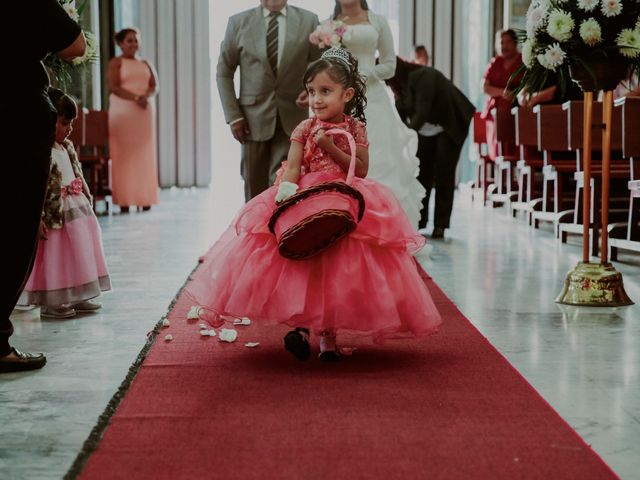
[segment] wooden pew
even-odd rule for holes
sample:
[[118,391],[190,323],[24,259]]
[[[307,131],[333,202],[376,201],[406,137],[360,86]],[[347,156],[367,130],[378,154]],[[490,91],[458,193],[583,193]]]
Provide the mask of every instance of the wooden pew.
[[478,155],[475,168],[475,177],[472,190],[472,201],[479,195],[482,199],[483,205],[486,205],[489,185],[493,184],[494,176],[494,169],[495,165],[493,161],[489,156],[487,152],[486,137],[486,122],[482,116],[482,112],[475,112],[473,119],[473,141],[476,146]]
[[619,249],[640,252],[640,134],[640,97],[626,97],[615,100],[614,117],[619,116],[621,120],[622,142],[622,148],[623,156],[629,161],[629,178],[628,187],[629,201],[627,223],[615,223],[608,226],[610,236],[609,243],[609,258],[614,261],[617,259]]
[[111,193],[110,180],[110,159],[108,153],[108,111],[90,110],[84,114],[84,140],[80,147],[80,152],[79,159],[82,164],[87,167],[90,172],[86,179],[94,199],[94,210],[98,201],[104,200],[108,212],[109,208]]
[[516,144],[516,130],[515,119],[510,110],[500,109],[493,109],[492,114],[496,131],[496,135],[498,148],[498,155],[495,160],[495,181],[493,186],[489,187],[489,199],[495,206],[510,202],[514,199],[516,194],[512,191],[513,183],[513,167],[519,159],[519,155],[515,154],[514,147]]
[[[561,107],[567,112],[568,132],[568,145],[570,149],[576,151],[576,171],[574,175],[576,181],[574,211],[572,218],[563,218],[559,225],[559,235],[562,243],[566,242],[569,234],[583,235],[582,216],[582,192],[584,185],[583,145],[584,131],[583,119],[584,105],[582,101],[567,101]],[[590,242],[592,255],[597,256],[599,251],[599,244],[598,239],[601,226],[600,216],[602,165],[602,102],[594,102],[593,107],[592,146],[592,177],[590,181],[592,186],[590,198],[591,214]],[[629,176],[628,162],[623,161],[621,151],[622,147],[621,118],[620,114],[614,114],[612,118],[612,140],[611,145],[612,151],[610,175],[611,179],[611,192],[609,216],[614,220],[623,220],[627,214],[627,209],[620,196],[622,189],[626,188],[626,183]]]
[[544,163],[542,154],[538,149],[537,117],[532,108],[524,107],[514,107],[511,111],[515,121],[515,141],[519,149],[519,159],[516,165],[518,190],[517,199],[511,203],[512,215],[515,217],[519,211],[524,211],[531,223],[531,213],[537,209],[541,210],[542,198],[535,198],[536,192],[536,174],[541,174]]
[[532,226],[537,229],[540,221],[545,221],[554,223],[554,231],[557,236],[559,221],[573,215],[573,210],[565,208],[573,205],[573,189],[567,185],[573,182],[573,175],[576,170],[576,153],[569,150],[567,113],[563,110],[561,105],[551,104],[553,105],[536,105],[533,110],[537,117],[538,149],[543,152],[543,192],[541,210],[532,213]]

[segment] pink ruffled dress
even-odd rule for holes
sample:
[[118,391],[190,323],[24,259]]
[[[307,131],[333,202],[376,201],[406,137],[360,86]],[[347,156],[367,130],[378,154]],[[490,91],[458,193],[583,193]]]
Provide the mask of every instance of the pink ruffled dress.
[[[417,270],[413,254],[425,245],[425,239],[415,231],[400,204],[388,188],[372,180],[355,178],[352,185],[363,194],[366,204],[364,216],[354,231],[324,251],[306,260],[291,260],[280,256],[275,236],[268,230],[268,223],[275,206],[275,198],[285,165],[278,172],[276,185],[251,200],[242,208],[229,228],[211,248],[202,266],[208,282],[193,282],[185,288],[195,305],[203,306],[212,316],[247,317],[258,322],[308,328],[316,333],[326,330],[370,336],[378,342],[387,338],[433,334],[441,322],[441,318]],[[292,133],[291,141],[302,143],[305,147],[299,185],[301,189],[321,182],[345,180],[346,172],[312,141],[317,129],[341,128],[351,132],[359,146],[368,147],[365,125],[350,117],[345,117],[345,122],[330,124],[314,118],[303,121]],[[337,146],[348,153],[348,141],[343,135],[333,137]]]
[[61,228],[52,228],[48,230],[46,238],[38,241],[37,251],[32,272],[18,302],[19,305],[55,306],[78,303],[97,297],[103,292],[112,289],[103,251],[100,226],[89,201],[83,192],[83,183],[81,178],[75,176],[68,153],[64,150],[53,148],[51,161],[56,163],[62,175],[60,188],[64,222]]

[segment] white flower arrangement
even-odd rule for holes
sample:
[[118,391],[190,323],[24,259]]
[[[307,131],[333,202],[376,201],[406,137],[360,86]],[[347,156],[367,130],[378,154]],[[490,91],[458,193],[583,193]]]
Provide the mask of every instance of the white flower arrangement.
[[590,46],[593,46],[602,41],[602,31],[599,23],[594,18],[590,18],[583,21],[580,27],[579,34],[584,43]]
[[603,0],[601,8],[602,14],[608,17],[613,17],[619,15],[622,11],[622,0]]
[[[526,30],[518,33],[522,43],[523,69],[525,73],[517,90],[539,91],[546,86],[550,75],[556,75],[561,89],[565,89],[571,81],[569,67],[574,64],[588,67],[593,62],[607,62],[611,60],[628,64],[630,72],[634,70],[640,73],[640,0],[532,0],[527,12]],[[522,74],[520,70],[514,74],[514,78]]]
[[530,40],[527,39],[523,44],[522,49],[522,59],[525,66],[529,68],[529,67],[533,66],[534,57],[533,54],[533,45]]
[[636,29],[625,29],[620,32],[617,38],[617,44],[620,48],[620,52],[626,57],[631,58],[637,58],[640,54],[640,31]]
[[599,4],[601,0],[578,0],[578,7],[585,11],[590,12],[594,10]]
[[[43,60],[57,86],[64,90],[68,90],[72,82],[72,77],[75,72],[83,69],[98,60],[99,56],[99,46],[96,37],[89,31],[83,28],[86,41],[86,45],[85,54],[81,57],[68,61],[60,59],[57,55],[53,54],[49,55]],[[76,5],[76,0],[57,0],[69,17],[81,25],[82,13],[88,4],[88,0],[84,0],[78,5]]]
[[552,38],[561,42],[568,40],[571,38],[575,23],[571,15],[563,10],[555,9],[549,13],[547,31]]

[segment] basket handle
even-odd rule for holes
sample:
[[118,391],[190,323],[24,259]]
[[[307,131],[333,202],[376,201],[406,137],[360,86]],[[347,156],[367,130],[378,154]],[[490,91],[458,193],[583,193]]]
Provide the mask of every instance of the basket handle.
[[349,132],[339,128],[331,128],[324,133],[329,134],[333,134],[331,135],[342,134],[347,138],[351,152],[350,151],[351,158],[347,176],[346,180],[346,184],[350,185],[355,175],[356,159],[356,146],[355,141],[353,135]]

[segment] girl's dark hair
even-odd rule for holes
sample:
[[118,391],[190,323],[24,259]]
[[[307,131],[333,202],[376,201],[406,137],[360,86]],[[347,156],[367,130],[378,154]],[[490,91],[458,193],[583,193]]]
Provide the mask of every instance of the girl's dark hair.
[[[342,7],[338,1],[338,0],[335,1],[335,6],[334,10],[333,19],[336,19],[342,12]],[[360,4],[362,9],[365,10],[369,10],[369,8],[366,0],[360,0]]]
[[76,103],[72,97],[59,89],[53,87],[49,87],[48,92],[49,97],[56,110],[58,115],[69,121],[74,120],[78,114],[78,108]]
[[340,84],[345,88],[354,88],[354,96],[345,106],[345,114],[350,115],[366,124],[366,120],[364,112],[366,105],[366,80],[362,77],[358,71],[358,63],[356,58],[350,53],[345,50],[345,52],[348,57],[350,65],[338,58],[332,57],[321,58],[310,64],[307,69],[304,75],[303,80],[305,87],[321,72],[326,72],[332,80]]
[[407,61],[399,57],[396,57],[396,68],[394,76],[391,78],[384,81],[392,90],[397,98],[404,98],[408,83],[409,75],[412,71],[425,67],[422,65]]
[[118,44],[123,42],[129,33],[133,33],[137,35],[140,33],[137,29],[133,28],[124,28],[118,32],[114,35],[115,40]]

